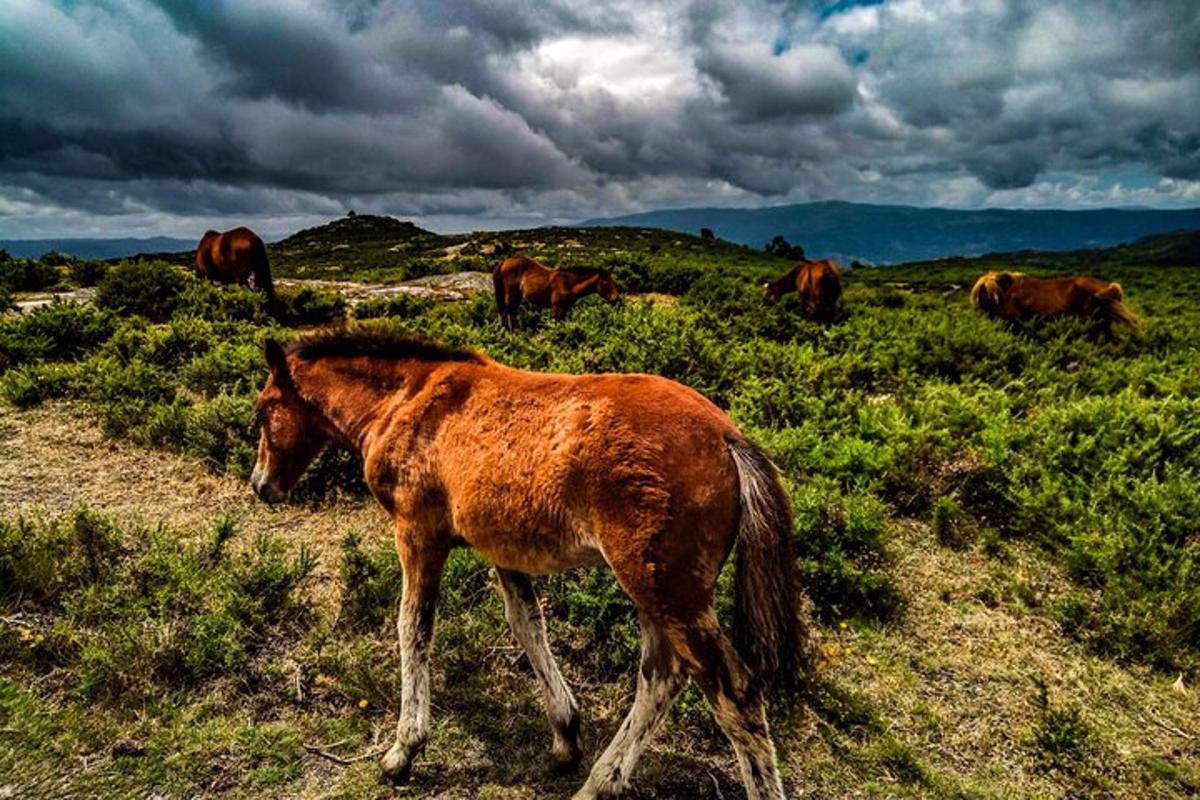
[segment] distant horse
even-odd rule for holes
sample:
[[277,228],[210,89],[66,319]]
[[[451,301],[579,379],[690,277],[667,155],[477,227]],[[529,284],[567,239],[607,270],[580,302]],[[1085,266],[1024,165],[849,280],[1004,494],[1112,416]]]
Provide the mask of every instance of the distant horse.
[[275,294],[264,243],[259,236],[246,227],[239,227],[223,233],[211,230],[205,233],[198,246],[195,257],[197,272],[200,277],[222,284],[234,283],[259,289],[273,300]]
[[988,272],[977,280],[970,293],[971,303],[986,314],[1014,325],[1037,319],[1051,319],[1064,316],[1073,316],[1096,319],[1100,322],[1107,337],[1112,338],[1112,324],[1121,324],[1135,331],[1139,325],[1138,317],[1123,301],[1124,293],[1120,284],[1086,276],[1073,276],[1041,278],[1014,272]]
[[806,319],[823,323],[831,323],[835,315],[837,303],[841,295],[841,268],[832,260],[800,261],[786,275],[764,285],[764,297],[773,302],[778,302],[784,294],[795,291],[802,301],[802,313]]
[[[542,614],[529,576],[606,563],[638,610],[641,634],[641,663],[634,706],[577,794],[577,800],[616,796],[628,787],[636,761],[689,675],[698,684],[737,754],[748,797],[777,800],[784,797],[765,714],[765,692],[772,683],[796,681],[814,651],[796,585],[789,498],[772,463],[716,406],[690,388],[660,377],[634,374],[574,375],[528,372],[501,365],[480,354],[366,328],[310,334],[287,349],[267,342],[268,379],[255,406],[262,428],[251,484],[262,500],[280,502],[320,450],[334,442],[362,455],[367,486],[392,518],[404,576],[399,616],[402,691],[396,742],[380,762],[385,778],[404,781],[430,733],[430,661],[436,599],[447,554],[456,546],[472,546],[493,564],[509,623],[536,675],[553,732],[552,756],[560,766],[573,767],[581,758],[578,707],[549,650]],[[734,650],[719,627],[712,599],[719,573],[735,542]]]
[[501,323],[511,331],[515,324],[515,316],[522,300],[542,308],[551,307],[555,321],[561,321],[577,300],[588,294],[595,293],[610,303],[616,303],[620,297],[619,287],[608,270],[591,268],[550,269],[531,258],[523,256],[513,256],[506,259],[494,269],[493,275],[496,303]]

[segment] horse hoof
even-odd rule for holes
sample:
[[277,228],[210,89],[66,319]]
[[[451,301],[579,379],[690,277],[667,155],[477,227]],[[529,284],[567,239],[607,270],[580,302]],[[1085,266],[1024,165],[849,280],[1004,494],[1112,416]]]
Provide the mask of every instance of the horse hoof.
[[582,751],[577,748],[575,748],[568,753],[552,752],[552,760],[550,768],[551,774],[555,776],[562,776],[575,772],[582,761],[583,755]]
[[398,786],[405,784],[410,779],[412,768],[412,758],[404,758],[403,754],[396,752],[394,748],[386,753],[379,763],[380,769],[379,779],[380,783]]
[[402,769],[394,772],[390,772],[381,769],[379,776],[379,784],[388,785],[398,787],[407,783],[411,775],[411,764]]

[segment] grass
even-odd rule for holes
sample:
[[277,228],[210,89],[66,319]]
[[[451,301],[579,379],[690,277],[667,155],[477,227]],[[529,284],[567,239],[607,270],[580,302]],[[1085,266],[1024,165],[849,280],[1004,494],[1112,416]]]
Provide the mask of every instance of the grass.
[[[990,261],[851,271],[840,322],[827,329],[799,320],[794,302],[764,307],[757,285],[785,263],[741,248],[658,232],[557,229],[513,236],[538,256],[561,263],[607,263],[632,288],[673,293],[673,302],[581,303],[562,325],[525,311],[516,335],[498,328],[489,296],[461,303],[376,302],[358,313],[528,368],[575,372],[642,371],[666,375],[707,393],[770,451],[787,475],[797,513],[796,558],[824,630],[831,667],[802,710],[776,709],[776,730],[791,779],[823,796],[988,797],[1109,794],[1186,797],[1196,786],[1196,696],[1171,689],[1177,675],[1190,688],[1200,673],[1200,582],[1194,526],[1200,506],[1200,380],[1196,373],[1200,278],[1192,269],[1099,265],[1093,271],[1118,280],[1147,321],[1144,335],[1106,344],[1089,337],[1086,323],[1063,321],[1013,333],[970,311],[964,289]],[[398,694],[392,627],[398,569],[385,541],[336,520],[366,506],[352,459],[330,453],[311,471],[292,508],[270,513],[214,486],[238,486],[254,455],[253,397],[264,376],[261,342],[350,313],[334,294],[297,289],[271,314],[254,292],[208,286],[160,262],[109,266],[94,305],[60,305],[0,320],[0,395],[24,412],[7,411],[16,473],[66,457],[101,460],[102,443],[72,449],[81,421],[46,453],[24,432],[44,414],[81,413],[113,439],[167,452],[158,470],[141,475],[108,504],[145,513],[192,497],[195,508],[236,508],[257,532],[323,520],[313,565],[296,549],[301,529],[281,542],[233,533],[225,517],[200,526],[194,509],[182,534],[149,533],[123,514],[79,531],[79,518],[5,521],[10,540],[33,543],[0,551],[0,586],[30,584],[4,599],[6,655],[0,659],[0,725],[20,730],[8,753],[22,774],[40,775],[36,752],[85,753],[103,767],[69,772],[67,786],[83,793],[222,792],[253,795],[375,792],[369,763],[338,771],[302,744],[346,739],[345,752],[366,751],[393,721]],[[527,669],[511,645],[483,563],[464,552],[450,566],[437,642],[439,726],[410,797],[567,795],[579,778],[549,779],[537,768],[547,736]],[[557,653],[590,712],[590,752],[615,730],[628,698],[637,642],[630,608],[605,572],[557,575],[541,584]],[[644,792],[739,796],[727,749],[694,692],[680,699],[669,732],[637,780]],[[309,250],[330,250],[301,273],[299,239],[294,274],[332,276],[319,265],[346,261],[341,277],[409,277],[415,272],[483,265],[489,237],[459,237],[460,250],[407,230],[399,258],[377,238],[342,251],[309,236]],[[108,596],[164,565],[168,579],[144,596]],[[199,463],[228,479],[194,474],[155,493],[153,480]],[[287,613],[265,611],[266,588],[287,584]],[[53,658],[28,644],[17,626],[52,638]],[[168,756],[187,752],[206,766],[188,773]],[[87,500],[105,485],[82,477]]]

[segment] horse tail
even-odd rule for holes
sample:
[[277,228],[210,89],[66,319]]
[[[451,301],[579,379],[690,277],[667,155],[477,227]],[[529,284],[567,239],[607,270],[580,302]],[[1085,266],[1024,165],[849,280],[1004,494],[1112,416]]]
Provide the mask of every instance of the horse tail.
[[763,451],[747,438],[731,438],[726,441],[738,473],[740,506],[735,569],[734,642],[739,654],[753,674],[756,688],[778,687],[790,692],[802,685],[801,675],[816,665],[816,641],[808,623],[807,601],[798,588],[792,547],[793,529],[791,505],[776,468]]
[[1106,288],[1097,293],[1096,300],[1100,302],[1104,315],[1110,322],[1123,325],[1136,332],[1140,327],[1140,320],[1137,314],[1127,304],[1123,302],[1124,294],[1123,288],[1119,283],[1113,282]]
[[265,246],[260,237],[254,236],[250,246],[250,257],[252,264],[252,272],[256,288],[264,292],[269,303],[274,303],[276,298],[274,285],[269,266],[269,262]]

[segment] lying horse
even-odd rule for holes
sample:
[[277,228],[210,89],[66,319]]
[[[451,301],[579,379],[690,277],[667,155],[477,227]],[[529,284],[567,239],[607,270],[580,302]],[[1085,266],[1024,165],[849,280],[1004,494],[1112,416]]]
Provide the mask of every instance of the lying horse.
[[764,285],[764,297],[772,302],[778,302],[784,294],[795,291],[801,300],[803,317],[819,323],[831,323],[835,315],[837,303],[841,295],[841,268],[832,260],[800,261],[786,275]]
[[[690,388],[654,375],[550,375],[509,368],[482,355],[370,329],[311,334],[285,350],[270,340],[265,351],[271,372],[255,406],[263,429],[250,482],[260,499],[281,501],[322,447],[334,442],[362,455],[367,486],[392,518],[404,576],[399,616],[402,693],[396,742],[380,762],[385,778],[404,781],[430,733],[430,655],[436,598],[447,554],[456,546],[471,546],[493,563],[508,622],[533,667],[553,732],[552,756],[563,767],[580,761],[578,707],[548,648],[545,627],[530,576],[607,563],[638,610],[641,635],[641,663],[634,706],[576,796],[577,800],[615,796],[628,787],[634,764],[688,676],[698,684],[737,754],[748,797],[774,800],[784,797],[765,714],[765,690],[772,682],[796,680],[813,650],[796,589],[789,500],[772,463],[716,406]],[[719,572],[736,541],[734,651],[719,628],[712,597]]]
[[1137,329],[1138,317],[1123,301],[1123,290],[1120,284],[1086,276],[1041,278],[1014,272],[988,272],[977,280],[969,294],[972,304],[987,315],[1015,325],[1036,319],[1051,319],[1063,316],[1074,316],[1097,319],[1103,325],[1105,334],[1111,338],[1114,323]]
[[616,303],[620,297],[619,287],[608,270],[589,268],[551,269],[530,258],[523,256],[514,256],[506,259],[494,269],[493,276],[496,302],[501,324],[511,331],[514,327],[516,313],[522,300],[542,308],[551,307],[555,321],[561,321],[577,300],[590,293],[595,293],[610,303]]
[[259,289],[270,298],[274,299],[274,288],[270,273],[265,245],[259,236],[246,227],[239,227],[222,233],[212,230],[206,231],[198,246],[195,258],[198,276],[222,284],[234,283]]

